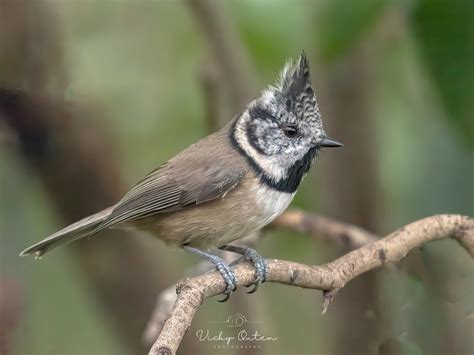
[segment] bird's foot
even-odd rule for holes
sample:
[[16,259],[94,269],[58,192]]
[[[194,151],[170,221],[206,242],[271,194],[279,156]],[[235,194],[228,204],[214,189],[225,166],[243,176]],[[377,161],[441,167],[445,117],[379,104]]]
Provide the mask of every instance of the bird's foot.
[[243,256],[238,259],[230,264],[229,266],[233,266],[237,264],[242,261],[249,261],[253,263],[255,268],[255,281],[247,287],[254,287],[246,293],[254,293],[258,288],[261,283],[265,282],[266,278],[267,266],[265,259],[255,250],[251,248],[245,247],[240,247],[229,245],[221,246],[220,249],[241,254]]
[[223,294],[224,294],[224,298],[217,301],[222,302],[226,302],[229,298],[232,293],[236,290],[237,286],[237,278],[235,274],[231,268],[231,266],[226,264],[223,259],[216,257],[217,258],[215,262],[216,267],[227,284],[226,289]]
[[229,298],[232,293],[236,290],[237,286],[237,278],[230,265],[227,265],[223,259],[218,256],[205,252],[199,249],[194,248],[184,244],[183,249],[184,249],[189,251],[205,258],[213,264],[222,276],[226,283],[226,288],[224,292],[224,298],[217,301],[222,302],[226,302]]

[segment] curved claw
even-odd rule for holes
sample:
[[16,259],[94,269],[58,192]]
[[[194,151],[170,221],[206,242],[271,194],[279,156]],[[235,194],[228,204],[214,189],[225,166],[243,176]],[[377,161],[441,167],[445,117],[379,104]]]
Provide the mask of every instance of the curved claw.
[[246,287],[252,287],[253,285],[253,288],[245,293],[250,294],[251,294],[257,291],[257,289],[258,289],[261,282],[254,282],[254,283]]
[[217,301],[221,302],[226,302],[229,298],[232,293],[236,290],[237,286],[237,279],[233,271],[230,266],[227,265],[223,262],[219,262],[217,263],[216,264],[217,270],[219,271],[221,275],[224,279],[227,285],[226,289],[224,292],[224,298],[220,300]]
[[231,294],[236,290],[237,284],[237,279],[233,271],[230,266],[226,264],[224,260],[218,256],[209,253],[196,248],[192,247],[188,245],[183,245],[182,248],[195,254],[205,258],[216,266],[217,269],[225,281],[227,286],[224,292],[225,298],[218,301],[223,302],[228,300]]
[[[236,280],[235,274],[234,276],[230,283],[227,283],[227,286],[226,289],[223,294],[224,294],[224,298],[220,300],[216,300],[219,302],[225,302],[229,299],[231,294],[235,291],[237,287],[236,286],[237,278]],[[228,282],[228,279],[224,276],[223,276],[226,281],[227,282]],[[233,272],[232,273],[233,275]]]
[[265,259],[263,259],[259,254],[258,257],[253,261],[255,266],[255,271],[256,275],[255,282],[259,284],[265,282],[266,278],[267,267]]
[[251,294],[255,292],[256,292],[259,287],[261,283],[265,282],[266,269],[266,265],[264,261],[260,263],[257,262],[255,263],[256,277],[253,283],[247,287],[253,286],[253,288],[246,293]]
[[[219,249],[241,254],[242,256],[230,264],[229,267],[237,264],[242,261],[250,261],[254,265],[255,269],[255,281],[247,287],[253,286],[253,288],[246,293],[250,294],[256,292],[258,288],[261,283],[265,282],[266,278],[267,267],[265,259],[260,255],[258,254],[256,250],[246,247],[237,246],[229,245],[224,245],[218,248],[221,248]],[[229,298],[227,297],[221,301],[225,301]],[[228,294],[227,290],[225,293]]]
[[219,302],[223,302],[221,303],[227,302],[230,297],[231,293],[226,293],[228,294],[225,294],[224,298],[219,300],[220,299],[216,300]]
[[255,279],[253,283],[247,287],[253,286],[253,288],[246,293],[250,294],[256,292],[259,287],[261,283],[265,282],[267,268],[265,259],[260,255],[253,249],[249,248],[243,249],[244,255],[240,258],[230,264],[230,266],[234,265],[242,261],[247,260],[253,263],[255,268]]

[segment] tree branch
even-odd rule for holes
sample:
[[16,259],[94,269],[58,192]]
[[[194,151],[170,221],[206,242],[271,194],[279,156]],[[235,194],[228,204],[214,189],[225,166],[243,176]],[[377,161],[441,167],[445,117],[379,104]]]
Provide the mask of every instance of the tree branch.
[[[379,239],[379,237],[357,226],[349,224],[298,209],[290,209],[285,212],[269,225],[265,230],[273,230],[282,228],[311,235],[315,240],[323,240],[334,245],[343,247],[347,251],[353,250],[374,241]],[[143,339],[146,344],[151,345],[157,339],[172,308],[177,299],[176,290],[176,286],[173,284],[167,288],[158,295],[155,307],[144,331]],[[193,277],[203,273],[209,269],[209,262],[204,262],[196,265],[190,269],[186,273],[188,277]],[[245,238],[241,244],[252,247],[257,244],[258,235],[254,235],[251,239]]]
[[290,209],[280,216],[267,227],[267,229],[284,228],[312,235],[314,238],[321,239],[335,245],[343,246],[348,250],[352,250],[380,239],[378,236],[360,227],[315,214],[306,212],[298,209]]
[[[337,292],[351,280],[368,271],[382,266],[387,263],[398,262],[411,250],[431,241],[450,237],[456,240],[474,257],[474,220],[466,216],[454,215],[436,215],[412,223],[399,229],[386,237],[363,246],[329,263],[319,266],[301,264],[289,261],[275,260],[268,260],[267,281],[305,288],[324,290],[323,313]],[[215,272],[190,279],[179,284],[177,290],[178,297],[158,338],[150,350],[149,355],[174,355],[184,335],[191,325],[193,319],[199,307],[205,299],[222,293],[225,289],[225,283],[219,273]],[[252,284],[254,277],[254,268],[246,262],[235,266],[234,271],[239,281],[239,286]]]

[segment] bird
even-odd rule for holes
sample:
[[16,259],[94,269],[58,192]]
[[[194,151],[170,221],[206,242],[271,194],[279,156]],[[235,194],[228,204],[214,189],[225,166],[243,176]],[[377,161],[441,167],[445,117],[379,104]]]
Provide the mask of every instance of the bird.
[[226,301],[236,289],[237,279],[232,268],[234,263],[228,264],[213,251],[219,249],[240,254],[238,261],[246,260],[252,263],[255,270],[255,278],[249,293],[255,292],[266,279],[267,267],[265,260],[255,249],[230,244],[260,230],[286,210],[305,176],[323,148],[340,147],[344,145],[326,135],[314,89],[311,83],[309,62],[304,50],[296,60],[288,60],[275,83],[266,88],[224,127],[193,144],[148,174],[140,181],[114,205],[68,226],[22,251],[20,255],[33,255],[37,258],[59,246],[83,238],[91,238],[107,228],[130,228],[148,232],[170,246],[180,248],[203,257],[212,263],[222,276],[226,284],[222,301]]

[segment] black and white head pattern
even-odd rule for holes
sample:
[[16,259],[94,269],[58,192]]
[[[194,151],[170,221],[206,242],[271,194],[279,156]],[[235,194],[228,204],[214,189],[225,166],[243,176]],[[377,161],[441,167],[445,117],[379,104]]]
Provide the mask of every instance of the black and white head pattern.
[[296,62],[289,61],[281,73],[279,79],[276,84],[267,88],[260,97],[253,101],[235,122],[232,139],[242,153],[246,155],[249,162],[257,172],[261,174],[262,182],[280,191],[291,193],[295,192],[302,179],[309,169],[319,150],[319,145],[324,135],[322,122],[314,91],[311,84],[309,65],[306,55],[302,53]]

